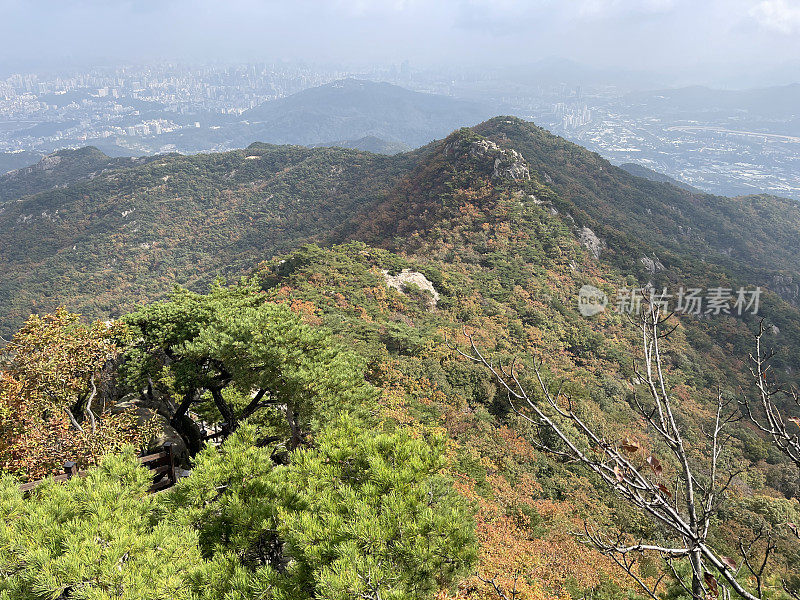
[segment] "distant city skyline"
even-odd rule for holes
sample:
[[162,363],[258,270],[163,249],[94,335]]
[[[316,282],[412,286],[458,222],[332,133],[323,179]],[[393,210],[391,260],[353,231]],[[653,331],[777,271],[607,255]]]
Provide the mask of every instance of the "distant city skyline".
[[800,0],[571,0],[441,0],[433,3],[419,0],[298,0],[290,3],[261,0],[137,0],[39,0],[0,0],[0,72],[93,64],[152,61],[220,62],[300,61],[356,68],[409,61],[423,68],[467,66],[478,68],[510,67],[530,64],[549,57],[562,57],[595,67],[643,71],[655,75],[666,85],[704,84],[727,87],[774,85],[800,81]]

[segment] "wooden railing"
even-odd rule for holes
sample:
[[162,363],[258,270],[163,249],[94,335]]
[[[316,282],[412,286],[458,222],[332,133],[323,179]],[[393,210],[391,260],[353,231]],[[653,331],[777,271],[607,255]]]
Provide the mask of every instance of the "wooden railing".
[[[175,466],[175,460],[172,442],[168,442],[163,445],[163,450],[156,453],[138,457],[138,461],[153,473],[153,481],[149,491],[153,493],[170,487],[175,484],[177,480]],[[60,482],[66,481],[74,477],[86,477],[88,471],[78,470],[75,462],[68,461],[64,464],[63,473],[52,477],[53,481]],[[20,484],[20,490],[26,492],[35,488],[47,479]]]

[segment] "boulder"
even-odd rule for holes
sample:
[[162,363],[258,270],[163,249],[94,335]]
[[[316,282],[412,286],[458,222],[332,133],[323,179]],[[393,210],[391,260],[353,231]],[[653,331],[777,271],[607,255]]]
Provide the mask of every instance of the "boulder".
[[139,397],[129,394],[120,401],[108,407],[110,414],[126,413],[135,415],[137,425],[141,427],[151,422],[155,423],[156,432],[147,445],[147,453],[157,452],[166,442],[172,442],[176,463],[189,467],[190,462],[190,456],[198,450],[200,437],[199,430],[196,425],[192,427],[187,424],[181,423],[181,428],[191,432],[196,429],[196,435],[183,436],[172,424],[169,417],[161,413],[157,407],[149,406]]
[[387,282],[387,286],[396,289],[401,293],[405,293],[405,284],[414,284],[422,290],[429,292],[432,299],[432,307],[435,307],[440,297],[439,293],[435,289],[433,284],[424,274],[407,269],[403,269],[399,274],[395,276],[389,275],[389,271],[383,270],[382,272]]

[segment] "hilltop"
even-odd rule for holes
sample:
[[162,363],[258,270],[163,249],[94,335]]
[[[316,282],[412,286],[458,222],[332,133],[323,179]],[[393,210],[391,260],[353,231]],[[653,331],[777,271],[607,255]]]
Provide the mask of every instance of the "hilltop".
[[267,102],[242,114],[250,123],[255,140],[276,143],[313,144],[355,139],[371,136],[393,143],[402,143],[409,147],[417,147],[446,136],[455,128],[479,121],[489,116],[487,109],[476,103],[454,99],[439,95],[416,92],[395,85],[354,79],[347,79],[302,91],[289,97]]
[[95,147],[87,147],[75,150],[61,150],[43,157],[34,165],[18,168],[0,176],[0,204],[8,200],[49,190],[58,187],[64,187],[82,180],[92,178],[106,170],[123,168],[146,163],[147,159],[123,157],[111,158]]
[[[234,117],[217,118],[209,127],[183,129],[178,132],[159,137],[159,147],[169,143],[182,152],[204,151],[210,148],[242,148],[254,142],[316,146],[343,146],[386,152],[385,148],[396,148],[391,154],[405,148],[415,148],[444,137],[456,128],[478,122],[491,116],[491,111],[477,102],[460,100],[441,95],[416,92],[393,84],[354,79],[344,79],[265,102]],[[381,140],[377,147],[372,138]]]

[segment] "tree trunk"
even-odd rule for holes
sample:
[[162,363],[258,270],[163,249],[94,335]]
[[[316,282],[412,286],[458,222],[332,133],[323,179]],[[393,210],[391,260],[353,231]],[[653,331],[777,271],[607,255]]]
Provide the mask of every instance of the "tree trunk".
[[289,425],[291,437],[289,449],[293,450],[299,446],[300,442],[300,432],[297,420],[297,412],[291,397],[287,398],[286,408],[287,420]]
[[171,424],[174,426],[186,413],[196,398],[197,391],[193,389],[191,391],[187,392],[171,418]]
[[223,436],[226,437],[235,431],[238,424],[235,414],[232,408],[224,399],[221,392],[222,388],[213,388],[211,391],[214,401],[224,420],[223,429]]
[[692,569],[692,590],[693,600],[704,600],[705,594],[703,583],[703,567],[701,554],[699,550],[695,550],[691,552],[690,558]]

